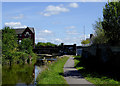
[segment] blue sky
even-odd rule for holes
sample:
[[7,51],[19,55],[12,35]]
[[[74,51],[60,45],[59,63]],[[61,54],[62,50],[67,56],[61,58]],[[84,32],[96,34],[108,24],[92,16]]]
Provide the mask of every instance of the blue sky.
[[81,45],[81,40],[85,39],[84,38],[84,25],[85,27],[85,32],[86,38],[89,37],[89,34],[94,33],[93,26],[91,25],[96,23],[94,22],[99,19],[97,18],[102,18],[102,12],[106,2],[76,2],[78,3],[70,2],[3,2],[2,5],[2,24],[3,28],[6,24],[6,26],[10,26],[15,28],[22,27],[26,27],[26,26],[35,28],[35,42],[51,42],[56,44],[60,44],[62,42],[65,44],[74,44]]

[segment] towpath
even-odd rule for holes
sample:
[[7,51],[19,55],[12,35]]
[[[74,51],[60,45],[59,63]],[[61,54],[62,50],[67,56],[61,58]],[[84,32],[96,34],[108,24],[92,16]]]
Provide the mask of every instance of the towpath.
[[73,84],[77,84],[81,85],[84,84],[90,86],[96,86],[94,85],[83,78],[81,74],[80,74],[76,68],[74,68],[74,58],[71,56],[67,61],[65,65],[64,66],[64,77],[68,84],[71,86],[73,85],[74,86]]

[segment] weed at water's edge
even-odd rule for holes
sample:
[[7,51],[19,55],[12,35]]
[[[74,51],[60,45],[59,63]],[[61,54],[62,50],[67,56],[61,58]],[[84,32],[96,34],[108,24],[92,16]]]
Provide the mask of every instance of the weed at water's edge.
[[68,59],[70,57],[65,57],[61,58],[57,61],[49,65],[48,69],[44,70],[39,76],[38,74],[37,83],[38,85],[43,84],[62,84],[67,85],[67,83],[65,79],[64,78],[60,73],[63,73],[63,69],[64,65]]

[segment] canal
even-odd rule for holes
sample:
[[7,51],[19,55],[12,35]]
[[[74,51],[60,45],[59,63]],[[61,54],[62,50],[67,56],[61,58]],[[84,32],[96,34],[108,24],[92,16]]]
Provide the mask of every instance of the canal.
[[38,60],[34,65],[30,64],[18,65],[20,64],[14,65],[11,66],[11,67],[7,65],[4,65],[2,68],[2,84],[5,85],[5,84],[14,86],[25,85],[23,86],[33,85],[34,84],[35,86],[36,82],[36,79],[39,73],[46,68],[47,65],[46,64],[42,64],[41,61],[42,60]]

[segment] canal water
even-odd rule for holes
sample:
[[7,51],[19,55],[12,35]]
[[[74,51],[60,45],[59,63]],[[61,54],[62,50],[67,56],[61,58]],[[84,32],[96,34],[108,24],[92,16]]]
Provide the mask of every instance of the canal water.
[[[46,64],[42,64],[41,61],[42,60],[37,60],[36,64],[35,65],[29,64],[22,65],[16,64],[18,65],[12,65],[11,67],[7,65],[3,66],[2,69],[2,84],[5,85],[5,84],[15,86],[21,86],[19,85],[25,86],[29,86],[33,85],[31,86],[35,85],[34,86],[36,85],[36,81],[38,74],[40,74],[42,71],[43,70],[48,66]],[[47,62],[52,61],[58,60],[56,58],[54,59],[46,59],[49,61]]]
[[12,67],[7,66],[3,66],[2,69],[2,84],[5,85],[6,84],[16,86],[22,85],[26,86],[36,84],[36,79],[38,75],[43,69],[44,66],[36,65],[24,64],[26,65],[12,65]]

